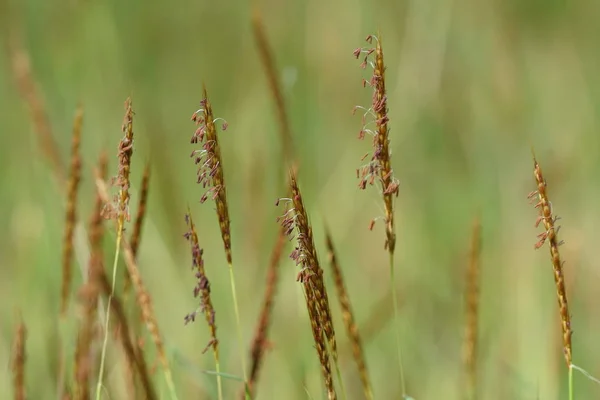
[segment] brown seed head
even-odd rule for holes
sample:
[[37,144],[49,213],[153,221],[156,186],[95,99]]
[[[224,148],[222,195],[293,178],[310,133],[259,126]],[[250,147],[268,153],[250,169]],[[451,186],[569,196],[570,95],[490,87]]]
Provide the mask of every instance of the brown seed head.
[[[360,67],[364,68],[369,64],[373,69],[373,74],[369,81],[363,81],[364,85],[368,85],[373,89],[372,102],[370,108],[355,107],[355,111],[359,109],[364,110],[362,127],[358,138],[363,139],[367,134],[372,136],[373,150],[370,161],[361,167],[358,172],[360,189],[366,189],[367,185],[373,185],[378,181],[381,186],[385,209],[386,237],[385,247],[393,254],[396,240],[394,227],[393,196],[399,196],[399,182],[393,176],[390,160],[391,156],[389,133],[389,124],[386,89],[385,84],[385,72],[384,57],[380,39],[369,34],[367,41],[371,43],[375,40],[375,48],[360,48],[355,50],[353,54],[357,58],[364,54],[364,60]],[[374,124],[375,128],[370,127]]]
[[[291,199],[283,199],[286,203],[287,208],[283,215],[278,219],[285,233],[291,238],[296,231],[297,245],[290,256],[301,268],[297,279],[303,284],[308,312],[315,344],[322,368],[323,376],[330,398],[335,398],[335,392],[331,375],[331,369],[329,361],[329,351],[337,361],[337,346],[327,294],[323,279],[323,271],[320,267],[311,228],[298,185],[294,168],[290,168],[290,179]],[[328,339],[329,348],[324,338]]]
[[214,118],[211,104],[208,99],[206,89],[204,88],[201,104],[201,108],[194,113],[191,119],[196,123],[197,128],[191,139],[191,144],[201,144],[202,148],[198,150],[194,150],[191,155],[198,167],[198,177],[197,182],[203,186],[206,190],[199,202],[204,203],[209,197],[215,200],[221,233],[224,244],[225,251],[228,264],[232,264],[231,244],[230,223],[222,163],[220,148],[217,135],[216,121],[223,120],[222,129],[227,129],[227,124],[224,120]]
[[572,332],[566,290],[563,271],[563,263],[561,260],[559,252],[559,246],[562,242],[558,241],[557,237],[557,233],[560,227],[554,226],[558,218],[553,215],[552,206],[548,198],[546,182],[542,174],[542,171],[534,155],[534,174],[537,185],[537,190],[529,194],[529,198],[534,199],[537,195],[538,201],[535,206],[539,211],[539,215],[535,225],[543,224],[545,231],[538,235],[539,240],[535,245],[536,249],[541,248],[545,242],[549,243],[551,259],[552,262],[559,308],[563,338],[563,348],[566,364],[570,368],[572,364],[572,347],[571,340]]
[[63,243],[62,272],[61,303],[61,313],[64,317],[67,309],[72,278],[72,268],[73,238],[76,222],[77,192],[81,178],[81,166],[80,145],[83,116],[83,109],[79,107],[76,114],[73,127],[70,174],[68,183],[67,198],[67,203],[65,221],[65,229]]
[[206,275],[203,257],[203,249],[200,248],[197,233],[192,218],[191,213],[188,208],[188,213],[185,219],[188,226],[188,232],[183,236],[190,242],[192,257],[192,265],[196,272],[195,276],[197,280],[193,293],[195,298],[200,298],[200,306],[197,310],[185,316],[185,323],[193,322],[198,312],[203,313],[210,329],[211,335],[211,339],[205,350],[212,346],[214,353],[218,359],[218,342],[216,334],[217,326],[216,328],[215,311],[211,299],[210,283]]

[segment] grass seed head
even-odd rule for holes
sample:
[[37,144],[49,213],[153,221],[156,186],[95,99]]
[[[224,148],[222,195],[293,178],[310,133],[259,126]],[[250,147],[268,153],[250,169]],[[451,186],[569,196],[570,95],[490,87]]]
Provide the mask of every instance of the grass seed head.
[[200,307],[193,312],[185,316],[185,323],[193,322],[198,312],[203,313],[211,331],[211,339],[205,349],[204,352],[211,346],[216,355],[218,352],[218,342],[216,334],[217,330],[215,316],[216,314],[212,303],[211,296],[210,283],[206,275],[203,257],[203,250],[199,245],[197,233],[192,218],[191,213],[189,209],[185,219],[188,227],[188,230],[184,236],[190,243],[192,256],[192,265],[196,272],[195,275],[197,282],[193,292],[195,298],[200,298]]
[[204,88],[200,109],[194,112],[191,119],[198,125],[191,139],[191,144],[201,144],[202,148],[193,151],[191,155],[198,167],[197,183],[206,189],[199,202],[203,203],[210,198],[215,200],[220,228],[228,264],[232,263],[231,245],[230,222],[220,147],[218,140],[216,123],[222,121],[222,130],[227,130],[227,122],[219,118],[215,119],[213,114],[212,107],[207,95],[206,88]]
[[[296,245],[290,256],[301,269],[298,275],[298,279],[303,285],[313,336],[321,365],[325,382],[330,398],[335,398],[335,392],[331,375],[331,369],[329,361],[329,351],[335,360],[337,360],[337,346],[328,298],[323,278],[323,271],[320,266],[311,228],[300,190],[298,186],[295,169],[290,167],[289,176],[291,199],[280,199],[277,203],[285,202],[286,209],[283,215],[278,219],[284,232],[293,240],[295,231]],[[328,343],[323,339],[327,338]]]
[[383,51],[380,39],[370,34],[366,40],[371,44],[375,43],[375,47],[363,48],[356,49],[353,54],[357,59],[365,55],[360,67],[365,68],[369,66],[374,70],[370,80],[363,80],[363,85],[371,87],[373,92],[371,104],[368,108],[357,106],[354,111],[360,110],[364,112],[362,120],[363,124],[359,133],[359,139],[363,139],[368,135],[372,137],[373,150],[369,161],[358,169],[359,188],[363,190],[377,182],[381,185],[380,189],[382,193],[385,207],[386,240],[385,246],[392,254],[395,249],[396,238],[394,229],[393,196],[399,196],[399,181],[394,178],[390,160],[391,156],[389,133],[389,123],[385,77],[385,68]]
[[552,205],[548,198],[547,189],[547,185],[542,173],[541,168],[534,155],[534,174],[537,186],[537,190],[530,193],[528,197],[532,200],[537,197],[538,202],[535,204],[535,208],[540,212],[535,224],[536,228],[541,222],[546,230],[538,235],[538,241],[534,247],[539,250],[547,241],[549,244],[550,252],[554,275],[559,308],[563,338],[563,350],[566,363],[569,368],[572,366],[572,345],[571,341],[572,331],[566,289],[563,270],[563,262],[560,257],[559,246],[563,243],[557,239],[557,234],[559,227],[555,225],[558,219],[553,213]]

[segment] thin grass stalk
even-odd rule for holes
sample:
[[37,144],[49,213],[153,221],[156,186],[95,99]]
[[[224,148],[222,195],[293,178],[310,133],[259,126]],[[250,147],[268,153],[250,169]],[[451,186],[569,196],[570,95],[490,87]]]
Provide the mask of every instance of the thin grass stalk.
[[[131,339],[129,324],[125,312],[123,305],[119,298],[115,294],[111,303],[115,317],[119,324],[118,332],[121,340],[127,361],[131,367],[135,368],[140,378],[144,392],[144,398],[150,400],[157,399],[156,393],[152,384],[143,352],[137,351],[135,346]],[[104,270],[98,277],[100,288],[106,297],[110,296],[112,289]]]
[[328,251],[329,262],[334,279],[342,312],[342,316],[350,341],[354,358],[357,365],[364,393],[366,399],[371,400],[373,399],[372,389],[368,374],[359,331],[355,320],[348,293],[345,286],[342,272],[339,264],[337,258],[330,232],[326,228],[326,243]]
[[473,224],[469,262],[466,274],[466,302],[465,306],[466,315],[465,332],[463,348],[463,364],[465,380],[465,398],[469,400],[477,399],[477,371],[479,304],[479,285],[480,267],[479,262],[481,235],[481,225],[478,217]]
[[13,380],[14,400],[26,400],[25,377],[26,347],[25,347],[27,335],[27,329],[23,321],[21,320],[17,327],[12,349],[12,366]]
[[[160,332],[153,308],[151,298],[143,282],[139,269],[129,242],[123,237],[121,243],[125,264],[131,278],[132,286],[136,295],[136,301],[141,311],[143,320],[157,350],[159,361],[163,368],[167,385],[171,399],[177,399],[172,373]],[[96,186],[104,202],[108,204],[109,200],[107,185],[102,178],[96,173]]]
[[[382,219],[385,225],[386,240],[383,247],[388,250],[391,289],[394,313],[394,319],[401,386],[403,397],[406,397],[406,388],[402,358],[397,301],[397,296],[395,284],[395,265],[394,261],[396,238],[394,219],[393,197],[399,195],[399,181],[394,177],[391,165],[391,153],[389,133],[389,123],[385,77],[385,69],[384,56],[380,38],[370,34],[365,40],[371,45],[375,40],[375,46],[370,48],[357,48],[353,54],[357,59],[363,55],[364,57],[361,67],[365,69],[368,65],[374,70],[370,80],[363,80],[363,85],[372,87],[372,103],[368,108],[357,106],[354,111],[360,110],[364,111],[362,120],[363,124],[359,133],[359,139],[363,139],[368,135],[372,137],[373,150],[370,161],[357,170],[357,176],[359,180],[359,188],[364,190],[369,185],[378,184],[383,198],[385,215],[372,220],[370,226],[371,230],[377,220]],[[368,158],[368,152],[362,159]]]
[[73,239],[77,216],[77,193],[81,177],[81,161],[80,150],[81,134],[83,118],[83,109],[80,105],[77,110],[75,117],[73,126],[71,156],[71,162],[68,185],[64,235],[63,242],[62,265],[61,300],[61,304],[60,308],[61,316],[65,316],[67,310],[72,279],[72,269]]
[[223,400],[222,381],[220,373],[219,349],[218,344],[219,344],[216,333],[217,329],[216,322],[216,315],[211,298],[210,283],[206,275],[203,257],[203,250],[200,246],[196,230],[192,218],[191,212],[188,207],[188,212],[186,215],[186,223],[188,226],[188,232],[184,235],[191,245],[192,261],[193,268],[196,270],[197,283],[194,289],[194,297],[200,297],[200,307],[195,311],[185,316],[185,323],[194,322],[197,312],[202,312],[210,329],[211,335],[211,339],[203,352],[207,351],[209,347],[212,347],[214,356],[219,400]]
[[337,344],[326,290],[323,279],[323,271],[320,266],[311,228],[300,190],[297,183],[296,172],[294,168],[289,168],[289,179],[291,198],[282,198],[276,204],[285,203],[286,209],[284,213],[278,220],[287,236],[292,238],[295,231],[297,245],[290,256],[301,268],[296,279],[302,283],[313,336],[322,369],[323,378],[330,400],[338,398],[334,387],[329,359],[330,353],[337,364]]
[[553,214],[552,204],[548,198],[547,189],[547,184],[543,176],[541,168],[533,153],[534,169],[534,173],[537,189],[529,194],[528,198],[533,201],[537,197],[538,202],[534,205],[539,212],[535,225],[537,228],[541,222],[546,230],[538,235],[538,241],[533,248],[540,249],[547,241],[549,244],[550,254],[552,263],[560,315],[563,343],[563,350],[565,361],[569,370],[569,399],[572,400],[574,390],[573,383],[572,343],[571,339],[572,335],[571,321],[568,304],[563,268],[564,261],[560,258],[559,247],[563,242],[558,240],[557,236],[560,226],[555,226],[559,218]]
[[194,150],[191,155],[197,165],[199,165],[197,182],[207,189],[199,201],[203,203],[210,197],[215,201],[216,209],[227,262],[229,271],[229,277],[236,321],[236,327],[245,387],[248,381],[243,346],[239,309],[232,258],[231,245],[230,221],[220,146],[218,140],[216,122],[222,121],[222,131],[228,127],[227,122],[221,118],[215,118],[213,113],[212,106],[208,98],[206,87],[203,87],[203,96],[200,109],[193,113],[192,120],[198,126],[191,139],[192,144],[202,144],[202,150]]
[[[250,354],[251,364],[248,386],[248,390],[252,399],[256,396],[256,385],[267,345],[269,328],[271,324],[271,318],[277,286],[279,278],[279,266],[286,240],[285,233],[280,229],[275,246],[272,252],[269,264],[266,288],[258,324],[256,328]],[[244,399],[247,396],[245,390],[240,398]]]
[[128,98],[125,103],[126,110],[122,129],[124,136],[120,142],[118,150],[119,170],[116,182],[120,188],[116,199],[117,207],[117,211],[109,210],[109,216],[117,219],[117,235],[115,253],[113,264],[111,294],[108,298],[106,312],[104,334],[98,380],[96,390],[96,400],[100,400],[104,371],[109,332],[110,315],[112,298],[114,297],[117,277],[117,268],[124,228],[124,222],[130,220],[129,211],[129,199],[130,175],[131,157],[133,153],[133,113],[131,105],[131,99]]
[[[75,391],[73,396],[74,400],[88,400],[90,396],[89,381],[92,367],[91,350],[94,328],[96,317],[99,290],[97,277],[103,269],[102,241],[104,233],[102,213],[103,199],[98,190],[95,197],[93,210],[89,225],[90,256],[87,281],[82,288],[80,295],[83,301],[84,317],[79,330],[76,347],[74,368],[75,380]],[[107,165],[106,153],[102,153],[96,173],[98,179],[104,179],[106,175]]]

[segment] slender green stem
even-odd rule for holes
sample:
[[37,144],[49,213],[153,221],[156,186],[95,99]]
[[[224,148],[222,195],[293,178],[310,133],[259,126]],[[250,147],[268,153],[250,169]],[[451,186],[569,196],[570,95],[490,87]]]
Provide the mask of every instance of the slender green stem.
[[572,363],[569,367],[568,378],[568,384],[569,396],[569,400],[574,400],[574,394],[573,375],[573,367]]
[[96,400],[100,400],[104,371],[104,367],[107,347],[111,305],[115,290],[116,274],[121,244],[123,228],[123,224],[119,222],[117,237],[115,254],[113,266],[112,281],[111,293],[108,299],[106,310],[104,333],[104,337],[98,379],[96,390]]
[[394,319],[396,343],[400,373],[400,377],[402,392],[402,398],[406,398],[406,389],[402,359],[401,345],[400,340],[400,334],[398,324],[398,315],[397,296],[395,284],[394,254],[391,250],[389,259],[390,261],[390,275],[392,298],[393,303]]
[[230,262],[229,267],[230,283],[232,292],[232,296],[234,304],[234,309],[236,320],[238,341],[242,368],[245,385],[248,381],[246,371],[245,360],[243,348],[243,343],[241,329],[240,318],[236,290],[233,268],[232,264]]
[[220,364],[219,359],[218,352],[214,351],[215,364],[215,368],[217,377],[218,397],[219,400],[223,400],[222,383],[222,381],[220,369]]

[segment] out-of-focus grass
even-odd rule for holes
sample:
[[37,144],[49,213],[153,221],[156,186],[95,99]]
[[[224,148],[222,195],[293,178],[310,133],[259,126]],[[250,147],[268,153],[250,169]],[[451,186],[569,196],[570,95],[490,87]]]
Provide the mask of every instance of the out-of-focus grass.
[[[480,368],[481,398],[564,399],[566,385],[553,280],[547,250],[534,251],[536,211],[527,203],[526,194],[534,188],[530,147],[534,146],[547,178],[556,213],[561,216],[565,270],[572,309],[574,362],[598,376],[600,319],[595,318],[600,284],[597,243],[600,154],[600,51],[598,47],[600,3],[588,1],[406,1],[350,2],[265,2],[260,3],[284,84],[301,171],[301,183],[320,249],[324,249],[322,223],[326,220],[338,245],[349,291],[359,322],[391,310],[374,307],[388,288],[383,231],[368,232],[368,220],[381,213],[377,193],[357,191],[354,171],[370,144],[356,140],[361,118],[350,116],[353,106],[370,102],[353,51],[368,33],[381,32],[386,54],[394,170],[401,183],[398,206],[397,283],[401,296],[402,342],[409,394],[418,399],[458,398],[463,307],[462,276],[467,259],[470,221],[480,209],[483,227]],[[217,315],[224,371],[241,375],[225,261],[213,206],[200,206],[189,139],[194,128],[189,117],[200,101],[202,81],[206,83],[217,115],[227,119],[231,127],[220,136],[232,218],[232,236],[244,339],[249,344],[260,304],[269,252],[277,231],[275,199],[281,196],[281,155],[273,107],[251,35],[250,8],[246,2],[70,1],[4,0],[1,36],[6,40],[9,27],[21,29],[64,161],[68,156],[72,117],[79,100],[85,107],[83,142],[84,168],[80,215],[87,220],[92,198],[91,168],[101,148],[113,150],[113,172],[125,97],[134,97],[136,142],[131,179],[139,183],[145,160],[153,164],[147,224],[143,234],[140,264],[174,361],[183,357],[195,367],[173,361],[177,383],[183,399],[202,393],[214,399],[214,377],[198,376],[196,369],[212,369],[212,357],[200,354],[209,336],[202,323],[183,326],[183,316],[195,307],[189,255],[185,245],[183,215],[189,202],[197,222]],[[59,298],[63,197],[41,152],[27,110],[13,82],[7,52],[0,53],[0,227],[0,317],[0,387],[10,387],[7,365],[10,341],[19,309],[29,329],[27,379],[30,398],[45,398],[55,390],[53,344],[56,339]],[[318,399],[319,369],[291,260],[286,261],[275,308],[272,342],[258,388],[260,398],[307,398],[303,385]],[[388,325],[364,345],[377,399],[398,398],[399,387],[392,329]],[[576,375],[576,398],[594,398],[600,394],[598,386]],[[360,398],[354,364],[348,359],[342,367],[352,398]],[[118,368],[108,368],[107,377],[116,398],[122,397]],[[114,250],[113,235],[105,240],[108,258]],[[230,397],[240,388],[230,380],[225,383]],[[120,358],[113,345],[108,357]]]

